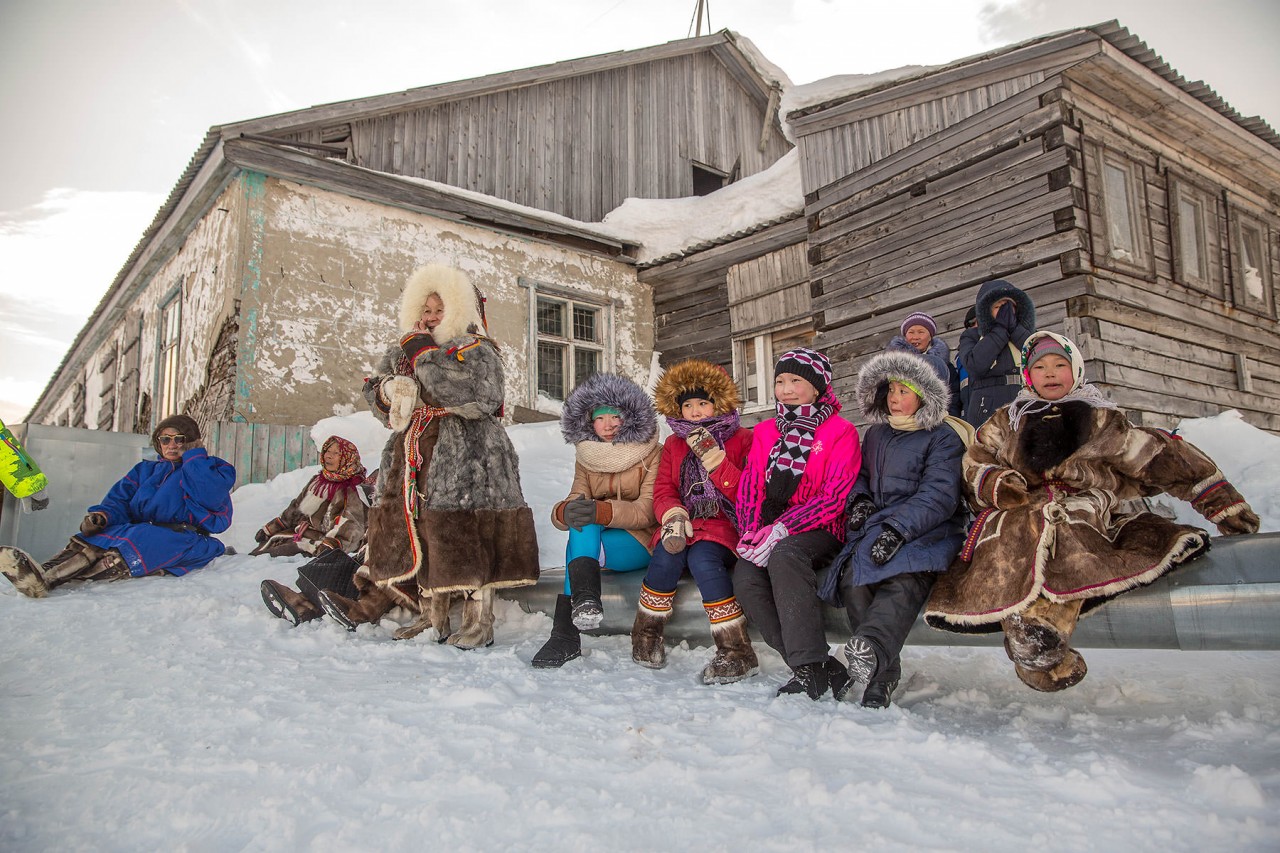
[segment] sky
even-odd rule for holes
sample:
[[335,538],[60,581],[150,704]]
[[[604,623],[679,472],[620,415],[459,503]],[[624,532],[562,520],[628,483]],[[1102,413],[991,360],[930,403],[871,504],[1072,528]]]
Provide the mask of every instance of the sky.
[[[272,0],[121,0],[108,4],[61,0],[5,0],[0,5],[0,120],[7,131],[0,146],[0,408],[0,420],[22,421],[211,126],[305,107],[675,40],[689,36],[695,0],[560,0],[552,4],[483,0],[467,3],[403,0],[276,2]],[[1280,129],[1280,53],[1272,44],[1280,29],[1280,4],[1270,0],[1222,0],[1209,13],[1199,0],[1081,0],[1068,4],[1029,0],[904,0],[870,3],[851,0],[715,0],[710,3],[710,29],[729,28],[746,36],[797,85],[846,74],[870,74],[906,65],[939,65],[1033,36],[1117,18],[1189,80],[1203,79],[1243,115],[1259,115]]]

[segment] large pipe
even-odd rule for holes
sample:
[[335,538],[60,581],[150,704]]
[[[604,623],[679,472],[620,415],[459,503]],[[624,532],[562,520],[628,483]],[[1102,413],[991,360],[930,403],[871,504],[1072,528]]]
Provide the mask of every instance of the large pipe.
[[[1093,611],[1081,621],[1071,643],[1081,648],[1161,648],[1191,650],[1280,650],[1280,532],[1212,539],[1210,551],[1147,586],[1127,593]],[[643,571],[616,573],[603,573],[604,619],[599,634],[629,634],[638,603]],[[680,583],[666,633],[670,640],[711,641],[698,589],[687,575]],[[502,591],[504,596],[517,601],[525,611],[553,613],[556,595],[563,591],[564,571],[545,571],[538,585]],[[931,629],[919,619],[908,637],[908,643],[922,645],[997,645],[1001,634],[959,634]],[[831,643],[844,643],[850,632],[843,610],[825,609],[826,632]]]

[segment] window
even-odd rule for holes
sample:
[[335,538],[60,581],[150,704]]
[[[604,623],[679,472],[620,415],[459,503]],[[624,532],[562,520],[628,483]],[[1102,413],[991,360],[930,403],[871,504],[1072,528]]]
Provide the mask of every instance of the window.
[[1114,151],[1093,148],[1091,179],[1095,180],[1096,194],[1091,205],[1095,260],[1099,264],[1124,271],[1148,275],[1152,274],[1143,165]]
[[705,164],[695,161],[691,162],[693,192],[695,196],[705,196],[725,186],[728,182],[728,174]]
[[571,390],[592,374],[610,370],[611,305],[541,284],[522,281],[522,286],[530,288],[533,372],[530,393],[535,402],[538,394],[562,401]]
[[1217,200],[1212,193],[1180,177],[1170,174],[1168,191],[1174,275],[1175,281],[1223,298]]
[[1232,281],[1233,298],[1237,307],[1268,316],[1275,316],[1271,263],[1270,230],[1262,219],[1232,207],[1231,212],[1232,225],[1231,229]]
[[803,325],[734,340],[734,372],[743,402],[743,410],[748,411],[771,407],[773,403],[773,380],[772,369],[778,357],[790,349],[800,346],[811,346],[815,334],[810,324]]
[[158,419],[162,419],[178,412],[178,386],[179,348],[181,324],[181,296],[180,291],[161,307],[158,340],[159,351],[157,360],[158,382],[157,398],[159,403]]

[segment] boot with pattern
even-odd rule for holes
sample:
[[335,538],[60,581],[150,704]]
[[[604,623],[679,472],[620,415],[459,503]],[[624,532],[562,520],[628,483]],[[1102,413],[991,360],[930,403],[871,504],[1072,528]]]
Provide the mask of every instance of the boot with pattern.
[[358,599],[352,600],[331,590],[323,591],[319,594],[320,603],[326,615],[350,631],[355,631],[358,625],[368,623],[376,622],[392,608],[396,602],[392,595],[379,587],[372,587],[362,591]]
[[716,651],[712,659],[702,671],[703,684],[724,684],[736,682],[755,675],[759,672],[759,662],[747,632],[746,619],[734,597],[722,601],[704,604],[711,624],[712,636],[716,644]]
[[634,624],[631,632],[633,661],[642,666],[653,669],[664,668],[667,662],[664,641],[665,625],[671,614],[675,592],[659,593],[642,584],[640,599]]

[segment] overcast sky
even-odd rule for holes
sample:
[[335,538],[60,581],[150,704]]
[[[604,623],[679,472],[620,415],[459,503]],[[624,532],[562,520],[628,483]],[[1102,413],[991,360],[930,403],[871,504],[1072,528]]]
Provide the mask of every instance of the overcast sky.
[[[0,420],[22,420],[210,126],[315,105],[674,40],[687,36],[696,0],[558,0],[554,2],[394,0],[279,2],[272,0],[0,0],[0,117],[4,130],[0,171]],[[1101,0],[988,2],[977,0],[709,0],[711,29],[730,28],[748,37],[798,85],[840,74],[872,73],[910,64],[940,64],[1033,36],[1117,18],[1189,80],[1203,79],[1243,115],[1259,115],[1280,129],[1280,2],[1276,0]]]

